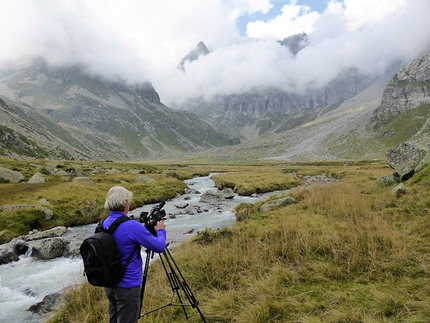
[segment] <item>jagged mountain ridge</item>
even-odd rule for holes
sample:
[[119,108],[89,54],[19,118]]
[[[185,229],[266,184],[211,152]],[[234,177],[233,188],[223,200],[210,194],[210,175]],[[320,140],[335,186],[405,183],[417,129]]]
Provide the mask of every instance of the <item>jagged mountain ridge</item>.
[[[156,158],[163,156],[173,156],[218,146],[225,146],[234,142],[230,137],[218,132],[189,112],[170,109],[161,103],[158,95],[151,84],[128,85],[120,82],[113,83],[86,75],[81,67],[55,68],[49,67],[42,61],[36,61],[31,68],[15,71],[3,72],[0,82],[0,93],[4,98],[3,105],[11,106],[8,102],[13,102],[14,109],[32,110],[32,119],[41,119],[45,121],[40,127],[53,135],[57,134],[59,150],[69,151],[74,158],[106,159],[133,159]],[[21,125],[12,129],[17,133],[26,126],[28,120],[22,120]],[[1,122],[2,126],[8,126],[7,121],[2,115]]]
[[[290,93],[274,88],[257,88],[244,94],[218,95],[208,101],[201,97],[191,98],[177,108],[192,112],[204,121],[210,124],[215,128],[232,136],[239,137],[243,141],[252,141],[266,135],[282,132],[311,121],[338,107],[343,102],[353,97],[387,75],[391,76],[402,66],[397,62],[392,64],[386,72],[380,75],[363,75],[353,69],[346,71],[336,79],[322,89],[310,90],[303,94]],[[308,45],[308,39],[305,32],[282,39],[279,43],[295,54]],[[196,61],[196,54],[200,52],[197,47],[182,59],[181,64],[191,56]]]
[[[294,119],[290,120],[292,127],[283,131],[276,131],[239,145],[234,151],[230,149],[217,149],[216,154],[223,159],[245,159],[254,158],[286,160],[320,160],[377,159],[384,158],[387,150],[392,148],[403,142],[411,142],[430,147],[430,101],[428,93],[430,86],[429,69],[430,53],[415,60],[397,71],[394,75],[386,73],[365,89],[352,97],[335,106],[326,108],[311,120],[301,119],[294,125]],[[211,150],[207,156],[212,156],[216,153]],[[399,65],[395,64],[393,70]]]

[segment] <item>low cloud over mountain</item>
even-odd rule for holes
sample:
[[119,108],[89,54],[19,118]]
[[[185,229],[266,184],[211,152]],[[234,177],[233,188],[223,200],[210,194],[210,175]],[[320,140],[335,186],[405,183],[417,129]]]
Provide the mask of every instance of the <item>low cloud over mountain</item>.
[[[430,39],[430,2],[426,0],[399,0],[369,1],[351,0],[329,2],[325,11],[318,13],[293,1],[283,7],[277,16],[267,21],[255,21],[248,24],[247,35],[241,35],[236,23],[241,15],[269,11],[273,5],[271,1],[258,1],[232,0],[228,1],[168,0],[145,2],[136,0],[116,1],[88,1],[82,0],[62,2],[51,0],[35,1],[25,0],[21,1],[2,1],[2,24],[7,27],[0,31],[2,50],[0,54],[0,66],[28,66],[35,57],[43,57],[51,65],[65,65],[81,64],[86,67],[89,74],[103,76],[109,79],[121,79],[131,83],[150,81],[160,95],[161,101],[168,105],[179,104],[188,98],[202,95],[209,98],[216,94],[226,95],[234,93],[243,93],[252,89],[269,86],[296,93],[309,89],[322,87],[346,70],[356,69],[363,73],[381,72],[394,60],[409,61],[421,55],[429,49]],[[277,41],[298,32],[300,27],[308,35],[309,43],[295,56]],[[186,53],[193,49],[202,39],[211,53],[184,65],[185,72],[176,68]]]

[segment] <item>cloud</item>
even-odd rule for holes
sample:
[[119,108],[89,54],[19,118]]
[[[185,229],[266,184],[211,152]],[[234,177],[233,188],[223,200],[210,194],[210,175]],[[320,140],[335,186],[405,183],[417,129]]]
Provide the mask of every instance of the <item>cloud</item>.
[[[256,21],[247,25],[248,37],[241,36],[235,22],[243,15],[274,12],[274,0],[159,0],[155,1],[125,0],[121,1],[113,0],[0,0],[2,11],[2,25],[8,28],[0,28],[0,66],[10,65],[23,66],[30,63],[34,57],[44,57],[50,65],[84,64],[90,73],[103,75],[109,78],[121,78],[130,82],[151,81],[165,104],[179,103],[192,96],[204,96],[208,98],[216,94],[242,93],[257,87],[272,86],[295,92],[311,87],[322,86],[348,68],[356,68],[365,73],[382,70],[394,59],[411,60],[424,52],[430,44],[430,21],[427,17],[430,7],[429,0],[359,0],[331,1],[321,15],[305,6],[298,6],[295,1],[286,1],[278,15],[267,21]],[[303,31],[309,33],[310,44],[295,56],[275,40]],[[197,45],[202,40],[212,53],[185,65],[186,73],[177,70],[177,65],[184,56]]]
[[272,19],[267,22],[259,21],[249,23],[247,27],[247,35],[252,38],[258,38],[263,39],[265,38],[282,39],[288,36],[304,32],[308,33],[312,32],[312,25],[318,18],[319,14],[316,12],[311,12],[309,7],[296,5],[295,1],[288,5],[284,5],[281,9],[281,14]]

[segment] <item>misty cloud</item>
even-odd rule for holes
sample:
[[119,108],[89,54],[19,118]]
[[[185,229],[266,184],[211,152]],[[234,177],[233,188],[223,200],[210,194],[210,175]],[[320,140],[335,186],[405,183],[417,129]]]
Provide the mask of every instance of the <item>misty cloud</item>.
[[[346,0],[342,2],[329,1],[326,11],[321,14],[311,11],[307,6],[298,6],[295,1],[287,2],[280,13],[271,20],[249,23],[247,31],[249,38],[239,34],[235,20],[242,15],[258,12],[267,13],[273,8],[270,0],[186,0],[182,1],[172,0],[147,1],[133,0],[70,0],[66,1],[48,0],[18,0],[14,1],[0,0],[2,7],[2,25],[7,27],[0,30],[1,51],[0,66],[26,66],[36,57],[44,57],[49,64],[56,65],[84,64],[91,74],[104,76],[111,79],[120,78],[129,82],[152,82],[164,104],[180,103],[188,97],[201,96],[208,98],[216,94],[241,93],[255,88],[269,86],[296,92],[312,87],[322,87],[344,71],[354,68],[364,73],[371,73],[382,70],[395,59],[411,60],[429,50],[430,40],[430,2],[426,0],[380,0],[376,5],[374,0]],[[295,56],[276,41],[302,31],[309,33],[309,44]],[[177,69],[178,62],[200,42],[204,41],[211,53],[191,63],[185,64],[185,73]]]

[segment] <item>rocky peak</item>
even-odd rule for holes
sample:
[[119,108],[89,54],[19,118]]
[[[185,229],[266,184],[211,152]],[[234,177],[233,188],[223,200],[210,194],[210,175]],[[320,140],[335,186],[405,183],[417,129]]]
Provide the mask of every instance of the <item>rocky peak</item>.
[[181,61],[178,67],[179,69],[184,70],[184,64],[187,62],[191,62],[197,60],[200,56],[209,54],[209,51],[203,41],[200,41],[195,48],[188,53]]
[[304,33],[297,34],[287,37],[280,41],[278,41],[281,45],[286,47],[295,55],[302,49],[304,48],[309,41],[306,33],[302,32]]
[[390,122],[394,116],[398,115],[407,111],[430,103],[430,53],[424,56],[411,62],[394,75],[391,81],[384,90],[381,105],[374,113],[374,119],[376,128],[380,128]]

